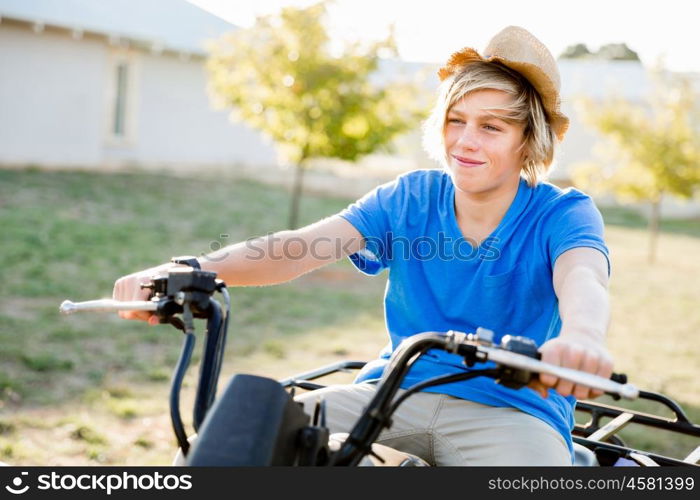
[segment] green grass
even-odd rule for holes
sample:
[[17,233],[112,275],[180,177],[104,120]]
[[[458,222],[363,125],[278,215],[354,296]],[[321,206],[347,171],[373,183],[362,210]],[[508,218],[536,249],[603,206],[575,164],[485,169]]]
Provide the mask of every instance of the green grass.
[[[600,208],[606,224],[611,225],[637,229],[646,229],[648,225],[648,221],[645,216],[634,210],[620,206],[616,207],[606,207]],[[700,219],[695,218],[691,219],[673,219],[670,218],[661,220],[660,229],[664,233],[687,235],[695,237],[700,237]]]
[[[87,300],[110,296],[114,280],[123,274],[164,262],[176,254],[202,254],[218,246],[285,228],[289,198],[286,192],[245,180],[187,179],[145,174],[102,175],[88,172],[0,171],[0,218],[4,264],[0,270],[0,417],[3,424],[0,442],[1,455],[15,463],[54,464],[106,463],[129,464],[167,463],[174,449],[167,411],[167,387],[180,350],[181,334],[167,326],[149,327],[142,323],[122,321],[112,314],[60,316],[57,308],[64,299]],[[245,288],[235,290],[226,369],[235,355],[242,357],[236,363],[251,372],[272,362],[292,368],[312,351],[322,357],[330,354],[317,337],[308,341],[308,334],[323,327],[331,340],[348,324],[372,320],[377,343],[364,354],[368,357],[383,343],[381,328],[383,279],[364,280],[344,261],[328,268],[362,284],[349,289],[311,277],[273,288]],[[308,223],[341,210],[350,200],[306,196],[302,204],[302,223]],[[75,438],[75,425],[60,424],[66,416],[89,414],[92,420],[79,423],[103,434],[110,446]],[[196,366],[189,372],[183,397],[185,401],[195,388]],[[133,387],[133,393],[121,397],[115,387]],[[158,435],[152,435],[153,421],[157,421]],[[201,356],[198,344],[193,363]],[[128,434],[130,442],[119,447]],[[297,358],[289,364],[287,355]]]
[[[56,310],[63,299],[86,300],[109,296],[116,277],[166,261],[174,254],[200,254],[218,246],[284,228],[287,219],[288,193],[249,181],[226,179],[185,179],[152,174],[108,174],[0,170],[0,233],[4,263],[0,270],[0,458],[18,464],[109,464],[142,465],[169,463],[175,448],[167,412],[168,380],[180,350],[181,334],[170,327],[123,321],[112,314],[60,316]],[[700,320],[698,277],[700,273],[700,226],[696,221],[663,221],[657,266],[647,265],[645,222],[629,210],[604,210],[613,262],[613,320],[610,331],[610,347],[621,370],[642,388],[661,391],[677,399],[695,421],[700,421],[700,382],[697,378]],[[282,286],[232,289],[233,308],[223,380],[237,371],[281,377],[342,359],[371,359],[385,341],[382,300],[385,277],[363,278],[345,260]],[[351,200],[306,196],[302,204],[302,223],[311,222],[341,210]],[[694,443],[644,430],[630,436],[629,442],[680,454]],[[196,369],[191,370],[185,382],[182,407],[187,409],[196,385]]]
[[[166,261],[174,254],[202,254],[217,242],[237,241],[283,228],[287,213],[287,194],[246,181],[188,180],[156,175],[111,175],[0,170],[0,196],[4,265],[0,270],[2,287],[0,313],[0,340],[5,347],[0,354],[4,369],[0,384],[5,400],[10,393],[25,404],[50,404],[80,395],[99,374],[117,373],[128,378],[162,381],[164,372],[168,374],[180,350],[176,332],[163,326],[152,330],[144,325],[121,321],[114,315],[60,317],[56,309],[63,299],[86,300],[109,296],[115,279],[126,273]],[[236,314],[234,345],[242,348],[279,335],[290,336],[305,331],[315,322],[333,323],[352,316],[357,309],[382,310],[374,298],[318,285],[304,287],[284,286],[264,289],[254,288],[237,290],[233,305]],[[305,222],[334,213],[348,201],[310,197],[304,201]]]

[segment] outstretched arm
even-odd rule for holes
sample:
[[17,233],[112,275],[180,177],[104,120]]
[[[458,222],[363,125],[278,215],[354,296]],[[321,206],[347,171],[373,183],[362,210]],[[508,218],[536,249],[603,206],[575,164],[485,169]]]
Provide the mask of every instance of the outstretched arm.
[[[553,274],[553,286],[559,302],[559,311],[562,323],[561,331],[558,337],[547,342],[541,346],[542,360],[554,364],[584,371],[608,378],[612,373],[613,361],[605,346],[605,340],[610,318],[610,312],[608,288],[608,266],[605,256],[599,251],[593,248],[581,247],[565,251],[555,262]],[[548,375],[541,375],[539,389],[541,393],[546,394],[545,387],[551,387],[564,396],[573,395],[578,399],[584,399],[601,395],[603,393]]]
[[[216,272],[219,278],[232,286],[257,286],[277,284],[288,281],[360,250],[364,247],[364,239],[354,226],[340,216],[335,215],[308,226],[292,231],[283,231],[255,239],[231,245],[198,259],[203,270]],[[113,298],[117,300],[130,301],[146,300],[151,292],[140,289],[140,284],[149,280],[151,276],[161,273],[178,265],[170,263],[134,273],[118,279],[114,284]],[[118,314],[124,319],[150,320],[157,323],[151,312],[137,311],[123,311]]]
[[355,227],[343,218],[336,215],[297,230],[280,232],[228,246],[200,259],[202,269],[216,272],[218,276],[231,286],[257,286],[277,284],[289,281],[325,265],[357,252],[364,246],[364,239]]

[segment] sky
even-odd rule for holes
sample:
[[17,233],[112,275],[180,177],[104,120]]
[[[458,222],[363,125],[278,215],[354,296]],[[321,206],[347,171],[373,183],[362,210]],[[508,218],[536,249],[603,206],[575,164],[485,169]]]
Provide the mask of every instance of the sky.
[[[356,38],[375,40],[386,38],[389,25],[393,24],[400,57],[408,61],[442,63],[454,51],[467,46],[481,50],[492,36],[506,26],[514,24],[524,27],[545,43],[556,57],[568,46],[577,43],[585,43],[592,51],[607,43],[624,43],[638,53],[644,65],[655,65],[661,57],[669,70],[700,72],[700,28],[698,24],[700,5],[694,0],[588,0],[573,2],[569,0],[357,0],[335,0],[329,7],[328,25],[333,38],[339,41]],[[187,0],[239,26],[248,28],[254,24],[255,16],[274,13],[284,6],[308,6],[314,0]]]

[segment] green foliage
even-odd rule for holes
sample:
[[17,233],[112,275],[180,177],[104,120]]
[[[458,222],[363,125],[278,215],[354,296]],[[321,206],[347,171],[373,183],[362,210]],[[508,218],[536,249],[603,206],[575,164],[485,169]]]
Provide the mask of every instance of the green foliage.
[[619,99],[606,102],[598,105],[588,100],[583,107],[585,119],[613,143],[618,157],[622,162],[622,167],[614,170],[598,168],[590,165],[576,174],[575,181],[597,191],[611,192],[623,199],[656,202],[666,193],[683,198],[691,198],[700,183],[700,134],[696,125],[698,105],[697,98],[688,81],[663,79],[657,74],[657,90],[646,106],[636,106]]
[[268,135],[280,146],[287,159],[299,165],[309,158],[330,157],[353,161],[386,145],[395,137],[414,128],[419,120],[425,115],[417,87],[408,83],[379,86],[372,83],[370,77],[377,68],[380,52],[396,53],[392,37],[365,47],[357,43],[348,46],[340,56],[331,53],[328,34],[323,25],[326,5],[322,2],[306,8],[284,8],[279,15],[260,17],[252,28],[239,30],[222,38],[214,45],[207,65],[212,89],[222,105],[233,108],[234,116]]
[[154,442],[146,437],[139,437],[134,441],[134,445],[144,449],[150,449],[154,447]]
[[286,351],[284,343],[278,340],[273,339],[263,342],[262,347],[263,351],[272,356],[278,359],[284,359],[286,356]]
[[598,193],[611,192],[622,201],[648,202],[651,206],[649,221],[650,234],[649,261],[653,262],[655,258],[661,200],[667,194],[687,199],[692,197],[700,184],[700,134],[698,127],[698,101],[689,81],[681,78],[672,78],[657,70],[656,76],[656,89],[646,106],[636,106],[619,98],[598,105],[587,99],[581,107],[585,119],[610,140],[621,167],[602,167],[593,163],[580,165],[572,175],[575,184]]
[[70,437],[75,440],[83,441],[90,444],[107,444],[108,440],[104,436],[94,429],[88,425],[82,424],[74,427],[70,432]]
[[0,435],[7,435],[11,434],[15,432],[16,428],[15,424],[10,422],[7,422],[0,420]]
[[73,361],[58,358],[50,354],[40,354],[35,356],[25,355],[21,355],[22,362],[30,369],[38,372],[61,371],[69,371],[73,369]]
[[638,54],[623,43],[613,43],[604,45],[596,52],[591,52],[585,44],[579,43],[567,47],[560,56],[561,59],[589,59],[612,60],[640,61]]
[[565,59],[576,59],[590,57],[592,54],[586,45],[581,43],[568,46],[560,56],[560,58]]
[[596,55],[599,59],[612,60],[640,61],[638,54],[623,43],[612,43],[601,46]]
[[15,450],[16,446],[12,444],[2,444],[4,445],[0,445],[0,457],[7,459],[10,459],[15,458],[16,454]]

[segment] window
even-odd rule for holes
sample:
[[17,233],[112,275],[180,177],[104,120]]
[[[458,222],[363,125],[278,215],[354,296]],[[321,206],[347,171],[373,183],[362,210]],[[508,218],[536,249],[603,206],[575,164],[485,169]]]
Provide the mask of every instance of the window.
[[109,148],[117,148],[123,151],[129,150],[134,146],[137,139],[138,127],[136,106],[139,102],[139,93],[138,80],[140,72],[140,64],[138,53],[121,47],[110,47],[108,51],[103,76],[104,89],[103,94],[102,124],[104,136],[104,145]]
[[116,88],[113,111],[113,117],[112,132],[115,137],[123,138],[126,134],[126,121],[128,78],[128,67],[127,63],[123,62],[116,65],[116,81],[115,88]]

